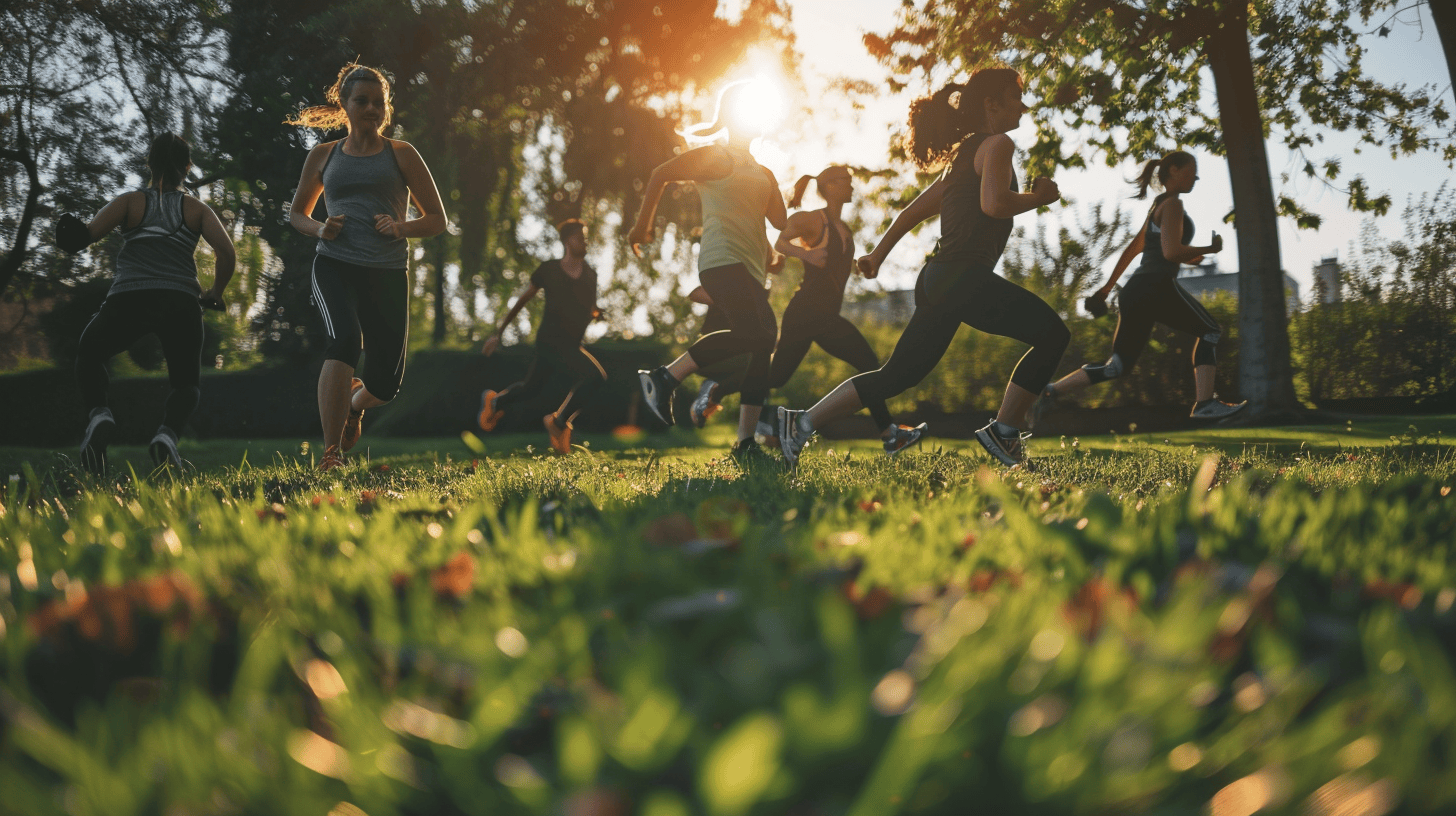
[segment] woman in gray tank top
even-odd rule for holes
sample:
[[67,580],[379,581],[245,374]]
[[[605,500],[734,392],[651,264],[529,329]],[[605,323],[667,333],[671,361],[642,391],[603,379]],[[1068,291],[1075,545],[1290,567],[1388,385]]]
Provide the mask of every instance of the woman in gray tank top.
[[[189,144],[176,134],[164,133],[152,140],[147,161],[152,178],[146,190],[125,193],[110,202],[87,224],[67,214],[57,226],[57,246],[75,253],[120,227],[124,242],[115,259],[116,276],[104,302],[81,335],[75,372],[89,416],[80,451],[82,465],[97,475],[105,473],[107,448],[117,432],[116,422],[107,401],[107,361],[149,333],[158,337],[164,352],[170,387],[162,422],[148,446],[155,465],[182,466],[177,438],[200,399],[200,355],[203,343],[202,308],[224,309],[222,294],[235,269],[236,254],[230,238],[213,209],[181,189],[191,165]],[[207,241],[215,256],[214,284],[204,292],[198,282],[194,253],[199,238]]]
[[[319,378],[318,399],[326,449],[317,467],[326,470],[344,465],[344,453],[358,443],[365,409],[387,403],[396,395],[404,372],[408,325],[408,239],[433,237],[447,227],[442,202],[428,167],[411,144],[381,136],[393,113],[389,81],[376,69],[350,63],[341,70],[334,85],[326,91],[326,104],[305,109],[287,123],[328,130],[348,127],[346,138],[314,146],[307,157],[290,213],[293,227],[318,241],[311,275],[312,295],[331,340]],[[311,216],[322,195],[327,209],[326,221],[317,221]],[[411,201],[420,217],[407,218]],[[362,350],[364,367],[354,376]]]

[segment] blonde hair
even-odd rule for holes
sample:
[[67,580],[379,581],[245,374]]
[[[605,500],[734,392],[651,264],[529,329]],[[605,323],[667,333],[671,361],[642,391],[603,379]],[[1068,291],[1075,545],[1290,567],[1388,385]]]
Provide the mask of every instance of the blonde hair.
[[378,82],[382,86],[385,102],[385,117],[379,128],[382,132],[392,121],[393,112],[391,86],[385,75],[377,69],[351,62],[341,69],[335,82],[325,92],[326,103],[302,109],[296,116],[285,120],[285,124],[328,130],[334,130],[348,126],[348,119],[343,104],[354,84],[360,81]]

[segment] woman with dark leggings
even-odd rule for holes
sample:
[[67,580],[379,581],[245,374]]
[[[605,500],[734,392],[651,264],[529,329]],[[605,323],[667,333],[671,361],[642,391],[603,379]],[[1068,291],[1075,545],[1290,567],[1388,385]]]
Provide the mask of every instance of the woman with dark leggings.
[[[607,379],[604,369],[582,344],[586,328],[599,314],[596,304],[597,273],[585,260],[586,246],[585,225],[578,219],[569,219],[556,226],[563,247],[563,258],[542,262],[530,277],[530,285],[516,301],[501,324],[502,328],[512,324],[523,307],[539,292],[545,291],[546,307],[536,335],[535,352],[525,380],[511,385],[501,391],[487,390],[483,393],[478,423],[483,431],[492,431],[509,408],[537,397],[554,373],[564,373],[574,381],[559,409],[542,417],[553,449],[564,455],[570,453],[572,422],[584,404]],[[501,344],[501,330],[497,330],[484,344],[482,353],[492,355]]]
[[966,85],[953,84],[912,104],[910,116],[910,155],[923,170],[948,161],[944,174],[898,215],[874,252],[859,261],[861,271],[871,277],[900,238],[925,219],[940,213],[943,227],[939,250],[922,269],[916,287],[916,310],[884,367],[848,380],[806,412],[780,408],[781,447],[791,467],[818,426],[867,407],[883,431],[887,451],[921,431],[894,424],[885,401],[917,385],[937,365],[962,322],[987,333],[1011,337],[1031,346],[1012,374],[998,416],[975,435],[997,460],[1012,466],[1023,461],[1027,412],[1049,380],[1071,337],[1055,311],[1037,296],[993,273],[1018,214],[1058,201],[1058,186],[1048,178],[1038,178],[1027,193],[1019,192],[1012,164],[1014,145],[1006,133],[1016,128],[1025,110],[1019,75],[1011,68],[979,70]]
[[[305,109],[287,123],[326,130],[348,127],[347,137],[315,146],[308,154],[292,206],[290,223],[300,232],[319,239],[312,271],[313,298],[331,340],[318,381],[318,401],[325,446],[318,468],[325,471],[345,465],[344,454],[359,441],[364,410],[389,402],[396,395],[404,373],[408,325],[408,239],[435,236],[447,226],[442,203],[428,167],[411,144],[381,136],[393,116],[389,81],[375,68],[346,64],[326,94],[326,104]],[[321,194],[329,215],[323,223],[310,217]],[[361,377],[353,377],[362,351],[366,354]],[[421,217],[407,219],[410,200]]]
[[[107,204],[88,224],[66,215],[57,226],[57,243],[62,249],[76,253],[120,226],[124,242],[115,260],[116,276],[101,307],[82,333],[76,366],[77,378],[89,415],[80,450],[82,466],[99,475],[105,473],[107,446],[115,437],[116,423],[107,402],[108,377],[105,362],[149,333],[159,338],[166,361],[170,389],[161,423],[148,448],[156,465],[182,466],[177,444],[179,435],[199,401],[200,356],[204,337],[202,308],[223,309],[222,294],[235,269],[236,256],[232,241],[212,208],[181,189],[191,165],[189,144],[176,134],[165,133],[152,140],[147,159],[152,181],[146,190],[126,193]],[[214,252],[216,264],[213,285],[204,293],[199,284],[194,255],[199,238],[205,240]]]
[[1119,258],[1110,280],[1092,299],[1105,301],[1106,295],[1134,257],[1141,255],[1143,259],[1119,294],[1119,314],[1111,358],[1100,364],[1087,364],[1045,388],[1042,397],[1051,400],[1131,372],[1148,341],[1155,322],[1195,337],[1192,356],[1197,399],[1189,415],[1194,418],[1219,419],[1240,411],[1247,403],[1230,404],[1219,400],[1214,392],[1217,347],[1222,329],[1201,304],[1176,281],[1180,263],[1198,263],[1204,255],[1221,251],[1222,240],[1215,232],[1208,246],[1191,246],[1195,226],[1182,205],[1181,194],[1190,192],[1198,179],[1196,158],[1184,151],[1176,151],[1147,163],[1134,183],[1138,190],[1136,197],[1143,200],[1155,177],[1164,192],[1156,196],[1143,226]]
[[691,129],[690,134],[709,134],[728,129],[728,144],[693,148],[655,168],[644,192],[644,202],[628,238],[634,252],[640,254],[639,245],[653,241],[655,209],[668,183],[693,181],[701,197],[703,227],[698,259],[699,279],[709,298],[729,322],[729,329],[705,334],[672,364],[638,372],[649,409],[665,423],[673,424],[671,393],[689,373],[742,354],[751,355],[742,388],[736,456],[752,455],[758,448],[752,437],[767,394],[771,356],[777,335],[777,323],[764,284],[772,253],[763,224],[766,217],[777,229],[785,228],[787,216],[774,174],[757,163],[747,148],[757,133],[743,123],[752,119],[751,83],[732,83],[720,94],[714,122]]
[[[768,385],[771,390],[785,386],[813,344],[817,342],[824,351],[863,372],[879,368],[879,359],[858,328],[840,314],[846,286],[854,265],[852,234],[840,215],[853,194],[850,168],[835,165],[815,176],[803,175],[796,183],[788,208],[798,208],[811,180],[827,203],[823,209],[793,213],[774,245],[777,252],[801,259],[804,269],[802,281],[783,314],[778,339],[771,360]],[[709,380],[704,383],[690,410],[694,426],[701,427],[723,397],[735,392],[739,384],[732,380],[718,383]],[[777,441],[772,424],[760,423],[760,429]]]

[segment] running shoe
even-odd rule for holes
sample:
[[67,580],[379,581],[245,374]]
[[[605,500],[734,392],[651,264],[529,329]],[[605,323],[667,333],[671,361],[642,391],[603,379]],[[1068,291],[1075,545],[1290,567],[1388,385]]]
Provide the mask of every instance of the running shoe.
[[481,406],[478,417],[478,424],[482,431],[488,432],[494,429],[504,415],[504,411],[494,408],[500,393],[493,390],[487,389],[482,393]]
[[719,383],[715,381],[705,379],[700,387],[699,391],[690,408],[690,418],[695,428],[702,428],[708,419],[721,409],[721,404],[713,399],[713,391]]
[[1195,403],[1190,413],[1190,418],[1203,419],[1222,419],[1237,413],[1247,406],[1247,400],[1234,404],[1220,401],[1215,394],[1212,398]]
[[168,466],[176,468],[180,470],[184,464],[177,447],[177,435],[173,430],[165,426],[160,426],[149,445],[149,452],[154,465],[159,467]]
[[766,407],[765,410],[768,414],[768,418],[759,420],[756,424],[753,438],[759,445],[769,448],[776,448],[781,446],[781,435],[778,422],[777,408]]
[[679,383],[662,365],[654,369],[638,371],[644,399],[652,413],[668,426],[675,425],[671,396],[673,391]]
[[888,456],[893,457],[906,449],[919,443],[927,428],[927,423],[923,422],[917,426],[897,425],[892,426],[890,436],[883,440],[884,451]]
[[550,440],[551,447],[563,455],[569,455],[571,451],[571,434],[574,426],[568,421],[563,428],[556,423],[557,414],[553,412],[543,416],[543,424]]
[[343,453],[338,445],[327,447],[316,467],[318,471],[327,471],[343,467],[347,464]]
[[116,424],[109,408],[101,407],[92,411],[80,448],[80,456],[83,467],[90,472],[97,475],[103,475],[107,466],[107,446],[115,438]]
[[341,449],[346,452],[350,450],[357,444],[362,432],[362,423],[363,409],[356,410],[352,407],[354,396],[365,386],[360,378],[353,378],[351,383],[350,396],[350,407],[342,433],[341,444]]
[[1032,434],[1021,432],[1010,426],[993,419],[984,427],[975,432],[976,439],[995,459],[1008,466],[1014,466],[1026,463],[1025,442]]
[[815,432],[811,429],[805,430],[800,420],[806,416],[807,411],[796,411],[780,406],[777,412],[780,435],[780,447],[786,462],[791,469],[796,469],[801,452]]

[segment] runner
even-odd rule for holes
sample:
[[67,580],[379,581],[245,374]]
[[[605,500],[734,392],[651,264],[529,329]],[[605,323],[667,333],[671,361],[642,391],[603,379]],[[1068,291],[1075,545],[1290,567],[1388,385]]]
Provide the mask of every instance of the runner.
[[924,429],[895,425],[884,402],[921,382],[943,356],[961,322],[988,333],[1011,337],[1031,346],[1011,375],[998,416],[977,432],[977,438],[993,457],[1010,466],[1023,462],[1027,413],[1051,376],[1071,337],[1055,311],[1037,296],[995,274],[994,267],[1004,249],[1015,215],[1059,201],[1058,186],[1048,178],[1037,178],[1029,192],[1019,192],[1012,164],[1014,145],[1006,133],[1016,128],[1025,110],[1019,74],[1010,68],[979,70],[966,85],[952,84],[910,106],[910,156],[923,171],[948,162],[943,174],[898,215],[876,249],[858,262],[862,273],[872,278],[893,246],[912,228],[937,213],[942,217],[942,236],[938,251],[922,269],[916,287],[916,310],[884,367],[847,380],[807,412],[780,408],[781,447],[791,467],[817,427],[867,406],[880,427],[887,452],[915,443]]
[[1219,400],[1215,394],[1216,348],[1222,329],[1201,304],[1176,280],[1180,264],[1198,264],[1205,254],[1215,254],[1222,250],[1222,239],[1215,231],[1208,246],[1190,246],[1195,230],[1192,219],[1185,213],[1181,195],[1190,192],[1198,179],[1196,158],[1184,151],[1176,151],[1147,163],[1134,183],[1138,190],[1135,197],[1143,200],[1154,181],[1165,190],[1155,198],[1143,226],[1119,258],[1108,283],[1086,301],[1089,310],[1098,315],[1106,313],[1106,296],[1136,255],[1143,258],[1119,294],[1119,314],[1111,358],[1100,364],[1087,364],[1044,389],[1041,410],[1053,400],[1095,384],[1106,382],[1131,372],[1148,341],[1155,322],[1196,337],[1192,354],[1196,399],[1189,416],[1202,419],[1221,419],[1242,410],[1248,401],[1232,404]]
[[521,310],[538,292],[545,291],[546,302],[545,311],[536,334],[535,352],[525,380],[514,384],[499,392],[487,390],[483,393],[478,425],[485,431],[493,430],[508,408],[537,396],[555,371],[567,372],[575,380],[559,408],[543,417],[543,423],[553,448],[563,455],[570,453],[572,422],[590,396],[607,380],[606,372],[582,344],[585,331],[590,322],[600,314],[596,306],[597,273],[585,260],[586,246],[585,225],[580,220],[570,219],[556,226],[563,248],[563,258],[542,262],[530,277],[530,285],[517,299],[495,333],[485,341],[482,353],[491,355],[500,347],[502,330],[513,323]]
[[787,216],[774,174],[757,163],[748,149],[753,138],[762,135],[743,123],[755,101],[745,91],[754,87],[749,81],[730,84],[720,93],[713,123],[688,129],[687,135],[713,134],[727,129],[728,143],[693,148],[655,168],[644,192],[644,202],[628,238],[634,252],[641,254],[640,245],[653,241],[655,209],[668,183],[693,181],[701,197],[703,227],[698,263],[701,286],[729,323],[729,329],[705,334],[672,364],[639,373],[646,404],[666,425],[674,424],[670,395],[686,376],[699,369],[744,353],[751,355],[741,391],[738,436],[732,454],[741,460],[761,453],[752,437],[767,394],[771,357],[777,333],[777,323],[764,286],[771,253],[764,225],[765,217],[778,229],[785,228]]
[[[397,393],[404,373],[408,330],[408,239],[436,236],[447,227],[443,206],[428,167],[411,144],[381,136],[393,116],[390,82],[376,69],[352,63],[344,67],[326,94],[327,103],[305,109],[286,123],[332,131],[347,126],[347,137],[315,146],[308,154],[292,205],[291,224],[299,231],[318,240],[312,271],[313,297],[331,339],[318,382],[318,404],[326,449],[317,467],[325,471],[345,465],[344,453],[358,444],[364,410],[390,402]],[[321,194],[329,215],[323,223],[310,217]],[[361,350],[368,352],[360,377],[354,377]],[[408,219],[408,206],[412,200],[421,217]]]
[[[200,400],[200,357],[204,335],[202,308],[224,309],[223,293],[235,270],[236,256],[233,243],[212,208],[181,189],[191,167],[189,143],[173,133],[163,133],[151,141],[147,161],[152,180],[145,190],[125,193],[104,206],[88,224],[66,214],[57,225],[57,247],[77,253],[120,226],[124,242],[115,259],[116,275],[104,302],[81,335],[75,374],[89,415],[80,450],[81,464],[93,474],[104,475],[107,465],[107,446],[115,437],[116,423],[107,402],[108,378],[106,362],[148,333],[158,337],[165,357],[170,388],[161,424],[148,447],[154,464],[182,467],[177,438]],[[213,285],[204,292],[200,287],[194,256],[199,237],[207,242],[216,256]]]

